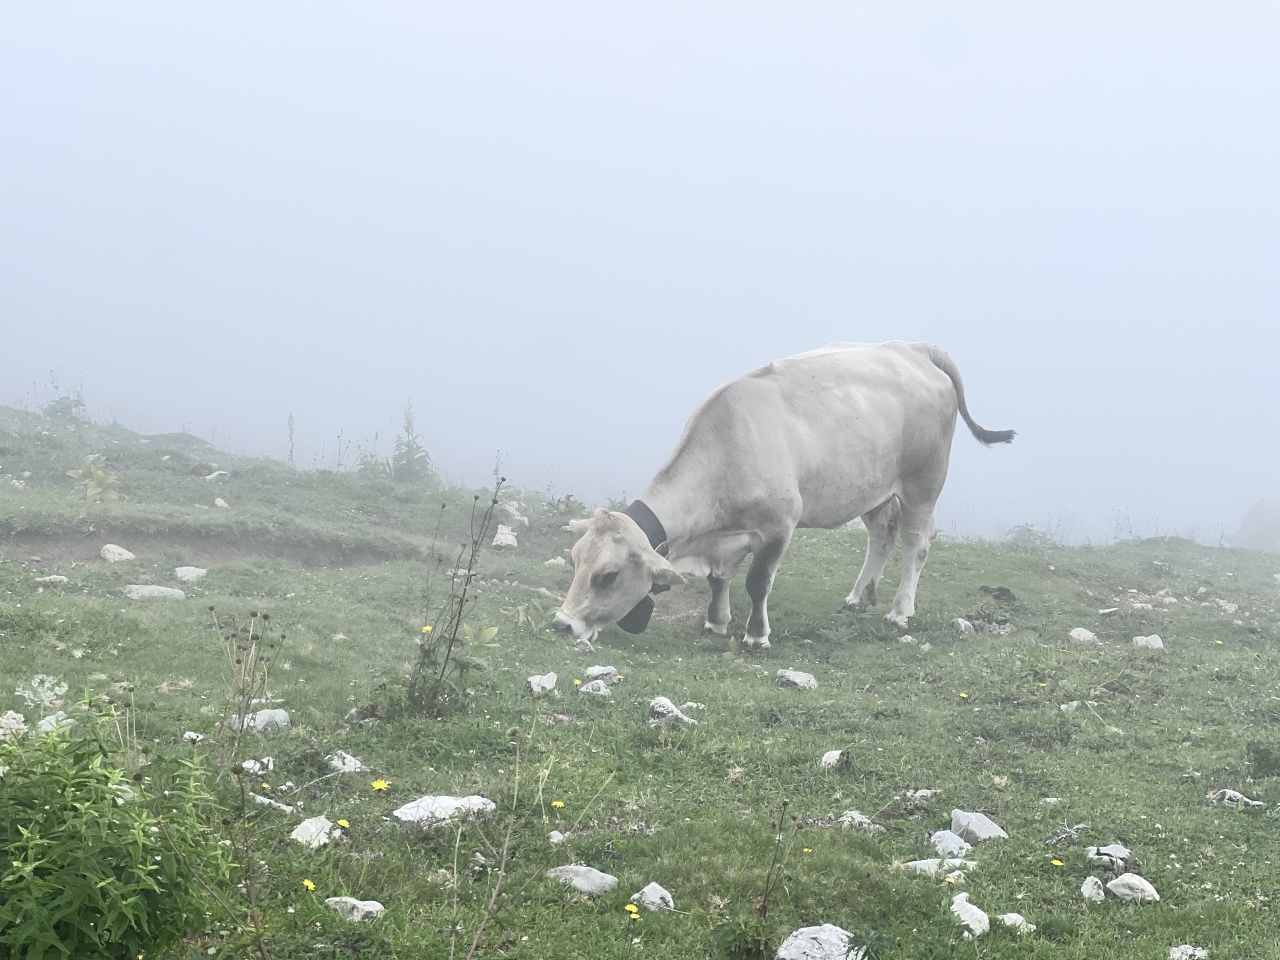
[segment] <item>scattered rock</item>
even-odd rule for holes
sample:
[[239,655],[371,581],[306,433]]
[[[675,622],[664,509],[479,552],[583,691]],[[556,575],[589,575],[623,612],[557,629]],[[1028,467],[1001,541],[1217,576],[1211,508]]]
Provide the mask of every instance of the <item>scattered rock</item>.
[[291,727],[290,718],[288,712],[282,709],[263,709],[247,719],[246,727],[263,733],[273,729]]
[[1084,644],[1097,644],[1101,643],[1093,632],[1081,627],[1076,627],[1071,630],[1068,635],[1072,642]]
[[1134,636],[1132,643],[1136,646],[1152,649],[1165,649],[1160,635],[1151,635],[1149,636]]
[[1106,884],[1107,889],[1122,900],[1129,901],[1141,900],[1147,902],[1155,902],[1160,900],[1160,896],[1153,886],[1145,879],[1133,873],[1125,873]]
[[1241,809],[1248,807],[1264,807],[1264,802],[1252,800],[1235,790],[1227,788],[1216,791],[1211,791],[1205,798],[1216,804],[1220,802]]
[[37,725],[37,731],[42,734],[46,734],[75,725],[76,721],[66,715],[64,711],[59,710],[54,713],[41,719]]
[[969,893],[963,892],[954,896],[952,901],[951,910],[968,929],[965,935],[966,939],[981,937],[989,931],[990,924],[988,915],[983,911],[968,901]]
[[817,689],[818,681],[810,674],[792,669],[782,669],[777,671],[776,677],[779,686],[807,690]]
[[265,772],[269,772],[274,770],[274,762],[272,757],[265,757],[261,760],[251,759],[245,759],[241,761],[241,766],[243,770],[256,776]]
[[1132,851],[1119,843],[1113,843],[1103,847],[1090,846],[1086,848],[1086,856],[1089,861],[1103,863],[1116,870],[1122,869],[1132,855]]
[[1083,883],[1080,889],[1082,896],[1088,901],[1099,903],[1103,902],[1105,897],[1103,885],[1097,877],[1090,876]]
[[914,637],[908,634],[901,637],[899,642],[905,644],[913,644],[916,642]]
[[1036,925],[1027,922],[1023,916],[1015,912],[1011,912],[1000,916],[999,919],[1005,926],[1013,928],[1018,934],[1023,935],[1033,932],[1036,928]]
[[840,927],[830,924],[799,928],[789,935],[780,946],[776,955],[776,960],[847,960],[863,960],[866,952],[859,947],[850,952],[849,944],[850,934]]
[[499,524],[491,545],[495,548],[506,548],[513,549],[518,546],[515,531],[509,526],[503,524]]
[[936,876],[945,871],[976,869],[978,863],[974,861],[958,858],[931,858],[910,861],[904,864],[904,868],[918,873]]
[[616,888],[618,881],[616,877],[586,866],[576,865],[566,865],[548,870],[546,875],[550,878],[569,884],[575,889],[586,895],[596,897],[613,892]]
[[925,804],[940,796],[942,791],[937,789],[918,789],[916,790],[908,790],[904,793],[910,807],[917,807]]
[[174,571],[174,576],[181,581],[188,582],[194,582],[204,578],[207,574],[207,569],[191,566],[176,567]]
[[341,837],[342,831],[324,816],[317,816],[305,820],[296,827],[290,835],[292,839],[311,849],[318,849]]
[[617,670],[612,666],[594,666],[589,668],[584,672],[584,676],[587,681],[601,680],[609,686],[613,686],[619,682],[619,675]]
[[873,834],[886,832],[884,827],[874,823],[869,817],[856,810],[852,809],[845,811],[837,820],[844,828],[852,828],[865,831]]
[[148,599],[152,598],[161,599],[185,599],[185,593],[179,589],[153,585],[128,585],[124,587],[124,594],[132,600]]
[[563,567],[568,564],[563,556],[558,556],[543,562],[546,567]]
[[649,711],[649,726],[654,727],[661,726],[672,720],[678,720],[686,724],[696,725],[697,721],[687,716],[666,697],[658,696],[651,701]]
[[844,750],[832,750],[824,753],[820,761],[821,766],[826,767],[834,767],[840,760]]
[[968,619],[958,617],[951,620],[950,625],[953,631],[961,636],[966,636],[974,633],[974,628],[972,623]]
[[460,814],[493,812],[496,808],[494,802],[481,796],[473,795],[461,798],[449,796],[425,796],[409,803],[393,811],[393,815],[406,822],[443,821]]
[[1081,705],[1081,701],[1076,700],[1061,704],[1060,707],[1060,711],[1064,713],[1073,713],[1077,711]]
[[1063,798],[1053,797],[1044,797],[1038,802],[1042,805],[1055,805],[1063,802]]
[[1099,609],[1098,613],[1101,615],[1107,615],[1118,612],[1119,607],[1111,607]]
[[282,812],[288,814],[294,813],[294,807],[264,796],[251,792],[249,796],[258,804],[269,806]]
[[1169,948],[1168,960],[1207,960],[1209,955],[1205,949],[1186,944]]
[[229,477],[229,472],[222,470],[217,470],[210,474],[202,477],[208,482],[214,482],[223,477]]
[[347,773],[354,772],[358,772],[364,769],[364,765],[360,760],[349,754],[343,751],[338,751],[329,758],[329,766],[335,771]]
[[578,687],[578,694],[588,694],[607,697],[611,696],[611,692],[607,684],[602,680],[593,680]]
[[571,648],[578,652],[590,653],[595,652],[595,648],[586,637],[575,640]]
[[328,907],[348,920],[358,922],[381,915],[386,910],[380,902],[372,900],[364,901],[347,896],[327,898],[325,902]]
[[1008,838],[1008,834],[984,814],[952,809],[951,831],[967,842],[975,843],[990,839],[1003,838]]
[[925,653],[929,652],[932,648],[931,643],[927,642],[921,644],[919,648],[920,652]]
[[136,555],[124,548],[114,544],[106,544],[101,548],[100,555],[102,559],[110,563],[126,561],[134,559]]
[[685,711],[692,710],[702,710],[706,709],[706,705],[698,702],[688,701],[681,705],[680,709]]
[[511,503],[502,503],[497,506],[494,513],[494,517],[498,524],[507,526],[513,532],[519,528],[529,528],[529,520],[521,514],[515,505]]
[[1236,613],[1239,609],[1238,604],[1226,601],[1220,598],[1215,598],[1214,602],[1225,614],[1232,615]]
[[951,831],[947,830],[940,830],[933,833],[930,840],[941,857],[960,857],[972,850],[972,845]]
[[526,685],[528,691],[535,696],[550,692],[555,689],[558,678],[555,672],[550,672],[545,675],[535,675],[527,678]]
[[67,577],[59,575],[51,575],[35,579],[35,583],[47,586],[54,586],[67,583],[69,582]]
[[634,902],[654,912],[674,910],[674,902],[671,894],[664,888],[656,882],[651,882],[629,899]]
[[205,739],[205,735],[192,731],[185,731],[183,735],[184,740],[193,745],[200,743]]
[[564,842],[566,838],[564,834],[557,830],[552,830],[548,836],[548,842],[553,845],[557,845]]
[[219,497],[220,498],[215,498],[214,504],[216,508],[223,509],[230,509],[229,505],[226,501]]

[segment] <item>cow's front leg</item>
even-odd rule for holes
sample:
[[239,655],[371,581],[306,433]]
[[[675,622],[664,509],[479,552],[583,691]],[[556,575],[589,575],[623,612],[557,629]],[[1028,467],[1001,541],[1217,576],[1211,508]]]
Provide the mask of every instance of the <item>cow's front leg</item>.
[[785,539],[769,542],[756,552],[746,578],[746,588],[752,607],[742,645],[749,650],[764,650],[770,647],[769,637],[770,631],[767,609],[767,599],[772,587],[776,571],[789,541],[789,534]]
[[907,630],[909,618],[915,615],[915,598],[918,582],[928,556],[934,533],[933,515],[931,510],[917,512],[904,510],[902,537],[903,567],[902,579],[890,611],[886,616],[886,620],[901,630]]
[[729,589],[731,578],[723,578],[713,575],[708,575],[707,580],[711,590],[711,598],[705,623],[704,630],[720,636],[727,635],[729,623],[731,619],[729,597]]
[[852,590],[846,598],[843,605],[844,609],[861,614],[876,603],[876,589],[897,538],[900,515],[900,508],[896,497],[891,497],[887,502],[862,516],[868,535],[867,553],[863,565]]

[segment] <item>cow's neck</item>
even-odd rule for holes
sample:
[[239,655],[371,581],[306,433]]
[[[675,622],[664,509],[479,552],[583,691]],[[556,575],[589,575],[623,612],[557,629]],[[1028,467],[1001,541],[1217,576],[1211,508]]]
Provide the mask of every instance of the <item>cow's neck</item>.
[[706,484],[682,483],[668,476],[656,478],[643,493],[639,502],[651,512],[664,530],[670,558],[675,559],[696,551],[695,544],[715,527],[715,521],[709,508]]

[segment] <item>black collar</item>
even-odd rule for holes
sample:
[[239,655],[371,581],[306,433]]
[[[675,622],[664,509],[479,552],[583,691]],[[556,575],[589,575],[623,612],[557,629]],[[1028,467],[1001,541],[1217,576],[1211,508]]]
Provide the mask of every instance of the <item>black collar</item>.
[[632,518],[646,536],[652,548],[661,556],[666,556],[668,552],[667,536],[663,524],[646,504],[639,500],[635,500],[621,512]]

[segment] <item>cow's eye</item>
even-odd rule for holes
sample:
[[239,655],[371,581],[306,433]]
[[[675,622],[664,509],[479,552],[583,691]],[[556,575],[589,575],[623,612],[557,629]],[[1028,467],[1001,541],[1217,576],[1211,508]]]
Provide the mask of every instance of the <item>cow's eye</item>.
[[617,571],[610,571],[596,574],[593,578],[593,584],[597,587],[611,587],[616,580],[618,573]]

